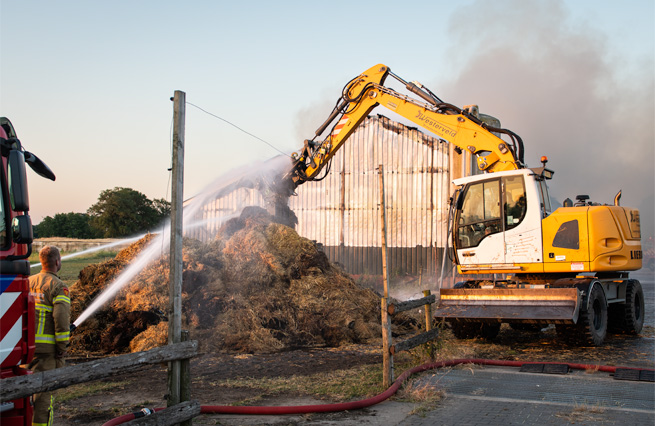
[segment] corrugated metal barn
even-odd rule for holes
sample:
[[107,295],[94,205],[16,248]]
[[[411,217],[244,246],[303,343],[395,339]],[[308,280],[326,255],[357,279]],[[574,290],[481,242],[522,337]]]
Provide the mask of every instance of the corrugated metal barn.
[[298,197],[291,197],[290,206],[298,218],[298,234],[323,244],[330,259],[341,264],[349,272],[355,274],[381,274],[380,189],[378,166],[383,164],[386,197],[387,239],[390,272],[395,273],[433,273],[435,262],[440,258],[446,237],[447,205],[449,190],[448,144],[382,116],[367,118],[333,158],[330,172],[323,181],[306,183],[297,189]]
[[[443,249],[446,244],[448,204],[450,193],[450,165],[449,144],[445,142],[382,116],[371,116],[366,119],[333,158],[329,174],[323,180],[305,183],[296,189],[297,196],[290,198],[289,205],[299,219],[296,229],[300,235],[322,244],[330,260],[340,264],[351,274],[382,274],[381,255],[379,164],[383,164],[386,196],[387,240],[389,267],[392,274],[436,274],[440,271]],[[257,190],[240,188],[206,202],[199,212],[208,227],[191,230],[191,236],[205,240],[215,233],[220,225],[220,219],[237,215],[244,206],[264,206],[264,200]]]

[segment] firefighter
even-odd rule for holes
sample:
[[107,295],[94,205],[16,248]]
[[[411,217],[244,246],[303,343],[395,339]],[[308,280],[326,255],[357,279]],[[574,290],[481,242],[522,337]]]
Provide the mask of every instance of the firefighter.
[[[70,300],[68,288],[60,279],[57,274],[61,268],[61,257],[58,249],[53,246],[44,246],[39,253],[39,257],[42,268],[40,273],[29,278],[30,291],[35,300],[36,310],[36,332],[35,339],[36,347],[34,359],[29,365],[33,372],[39,372],[63,367],[70,334]],[[53,425],[53,407],[54,397],[53,392],[43,392],[34,395],[34,405],[33,426]]]

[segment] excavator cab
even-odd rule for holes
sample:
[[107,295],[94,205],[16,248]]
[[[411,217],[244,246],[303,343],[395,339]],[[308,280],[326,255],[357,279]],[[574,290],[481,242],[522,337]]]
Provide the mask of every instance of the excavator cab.
[[541,220],[550,213],[550,204],[548,200],[547,185],[530,168],[511,171],[494,173],[456,179],[454,183],[461,187],[453,217],[453,245],[456,256],[456,261],[462,274],[514,273],[529,270],[539,273],[543,258],[542,253]]

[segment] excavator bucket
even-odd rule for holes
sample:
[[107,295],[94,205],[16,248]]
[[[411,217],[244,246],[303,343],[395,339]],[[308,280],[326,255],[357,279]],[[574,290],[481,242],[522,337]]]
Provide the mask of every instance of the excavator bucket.
[[449,319],[467,319],[484,321],[538,323],[550,322],[555,323],[576,323],[580,306],[580,297],[577,289],[573,288],[523,289],[441,289],[440,294],[440,300],[433,316]]

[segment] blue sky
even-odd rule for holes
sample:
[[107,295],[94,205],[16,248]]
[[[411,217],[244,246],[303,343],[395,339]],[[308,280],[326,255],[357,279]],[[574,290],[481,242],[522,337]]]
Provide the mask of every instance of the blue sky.
[[[58,176],[54,183],[30,173],[31,213],[34,223],[57,213],[83,212],[96,201],[100,191],[120,186],[133,188],[152,198],[168,198],[172,104],[169,99],[177,89],[185,92],[188,100],[288,152],[298,149],[322,122],[346,81],[375,64],[384,63],[406,80],[419,80],[446,101],[459,105],[475,103],[525,139],[528,164],[537,166],[540,155],[548,155],[556,174],[550,188],[561,199],[588,192],[596,201],[607,202],[622,188],[624,204],[645,205],[648,221],[653,221],[654,54],[655,46],[653,0],[595,1],[479,0],[419,2],[415,4],[386,1],[241,1],[111,1],[1,1],[0,6],[0,114],[11,119],[25,148],[41,157]],[[278,151],[189,105],[186,125],[185,196],[194,195],[213,179],[232,168],[274,156]]]

